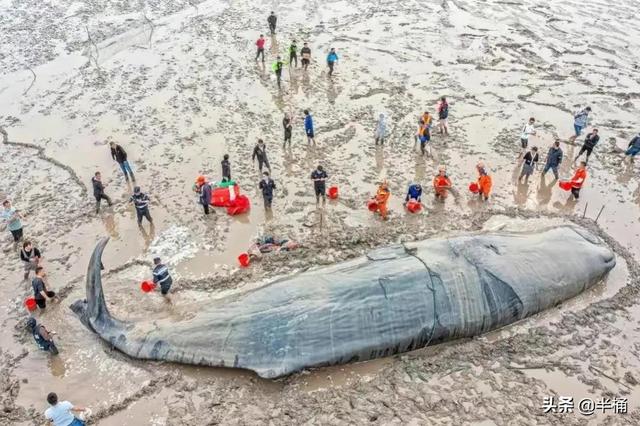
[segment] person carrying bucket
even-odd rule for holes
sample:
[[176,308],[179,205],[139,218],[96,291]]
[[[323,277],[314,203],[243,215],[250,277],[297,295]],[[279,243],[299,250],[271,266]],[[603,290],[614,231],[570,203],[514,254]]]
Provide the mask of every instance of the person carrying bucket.
[[479,162],[476,167],[479,175],[477,183],[479,191],[479,195],[484,201],[488,200],[492,187],[492,180],[491,176],[487,172],[485,166],[483,162]]
[[387,204],[391,194],[389,190],[387,182],[383,181],[380,185],[375,196],[375,200],[377,204],[377,210],[380,214],[383,220],[388,220],[388,213]]
[[168,294],[173,282],[167,266],[162,263],[160,257],[156,257],[153,259],[154,267],[152,271],[154,284],[159,284],[161,289],[161,294],[168,300]]
[[571,186],[571,192],[576,201],[579,197],[580,191],[587,177],[586,166],[587,165],[586,161],[581,161],[579,166],[575,173],[570,182]]
[[444,165],[440,165],[438,168],[438,174],[433,178],[433,183],[435,194],[437,200],[444,201],[447,195],[449,189],[451,189],[452,185],[450,178],[446,175],[446,169]]
[[38,307],[43,311],[46,307],[47,301],[50,301],[54,299],[56,295],[55,292],[48,290],[47,286],[45,282],[46,274],[43,267],[37,266],[35,272],[35,276],[32,281],[32,286],[36,303]]
[[405,205],[410,201],[414,201],[420,203],[421,203],[422,190],[422,186],[418,183],[414,183],[409,186],[407,194],[405,198],[404,206]]

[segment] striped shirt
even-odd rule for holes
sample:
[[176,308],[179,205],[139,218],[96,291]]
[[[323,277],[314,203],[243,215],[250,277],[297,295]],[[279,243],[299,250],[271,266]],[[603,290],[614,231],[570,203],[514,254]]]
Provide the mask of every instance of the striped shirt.
[[138,193],[140,194],[135,194],[131,196],[130,201],[134,202],[135,207],[139,210],[143,210],[147,209],[150,201],[149,196],[143,193]]
[[167,266],[163,264],[159,264],[154,267],[153,272],[153,282],[162,284],[168,280],[172,280]]

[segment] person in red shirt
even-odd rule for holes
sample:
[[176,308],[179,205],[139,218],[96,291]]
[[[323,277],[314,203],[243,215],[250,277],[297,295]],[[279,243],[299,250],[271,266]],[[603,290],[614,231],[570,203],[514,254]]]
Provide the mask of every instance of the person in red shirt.
[[264,46],[266,41],[263,34],[261,34],[259,38],[256,42],[257,50],[257,52],[255,60],[257,61],[259,56],[261,55],[262,57],[262,62],[265,62],[264,55]]
[[585,161],[581,161],[579,166],[570,182],[571,184],[571,192],[574,198],[577,200],[579,199],[579,194],[583,184],[587,177],[586,166],[587,163]]

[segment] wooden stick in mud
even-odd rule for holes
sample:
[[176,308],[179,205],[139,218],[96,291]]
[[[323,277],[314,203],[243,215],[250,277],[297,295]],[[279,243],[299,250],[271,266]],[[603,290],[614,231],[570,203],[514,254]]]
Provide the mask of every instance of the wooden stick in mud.
[[596,224],[598,220],[605,207],[604,203],[600,210],[596,218],[595,219]]
[[588,201],[586,204],[585,202],[585,206],[582,218],[585,218],[588,205]]

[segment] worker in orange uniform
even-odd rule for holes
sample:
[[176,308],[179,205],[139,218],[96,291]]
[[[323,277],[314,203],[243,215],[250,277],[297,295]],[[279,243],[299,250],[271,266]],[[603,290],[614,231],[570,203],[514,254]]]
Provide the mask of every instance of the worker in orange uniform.
[[391,194],[388,188],[387,182],[385,181],[380,184],[377,193],[375,197],[375,200],[377,204],[378,210],[383,220],[387,220],[388,212],[387,207],[387,203],[389,198]]
[[447,195],[448,190],[451,189],[452,185],[450,178],[446,175],[446,169],[444,165],[440,165],[438,169],[438,174],[433,178],[433,183],[435,194],[437,200],[444,201]]
[[486,170],[484,163],[480,162],[476,167],[479,175],[478,180],[479,191],[480,197],[484,199],[485,201],[488,200],[492,187],[492,181],[491,176],[489,176]]
[[586,166],[587,163],[585,161],[581,161],[579,166],[570,182],[571,184],[571,192],[574,198],[577,200],[579,199],[579,194],[583,184],[587,177]]

